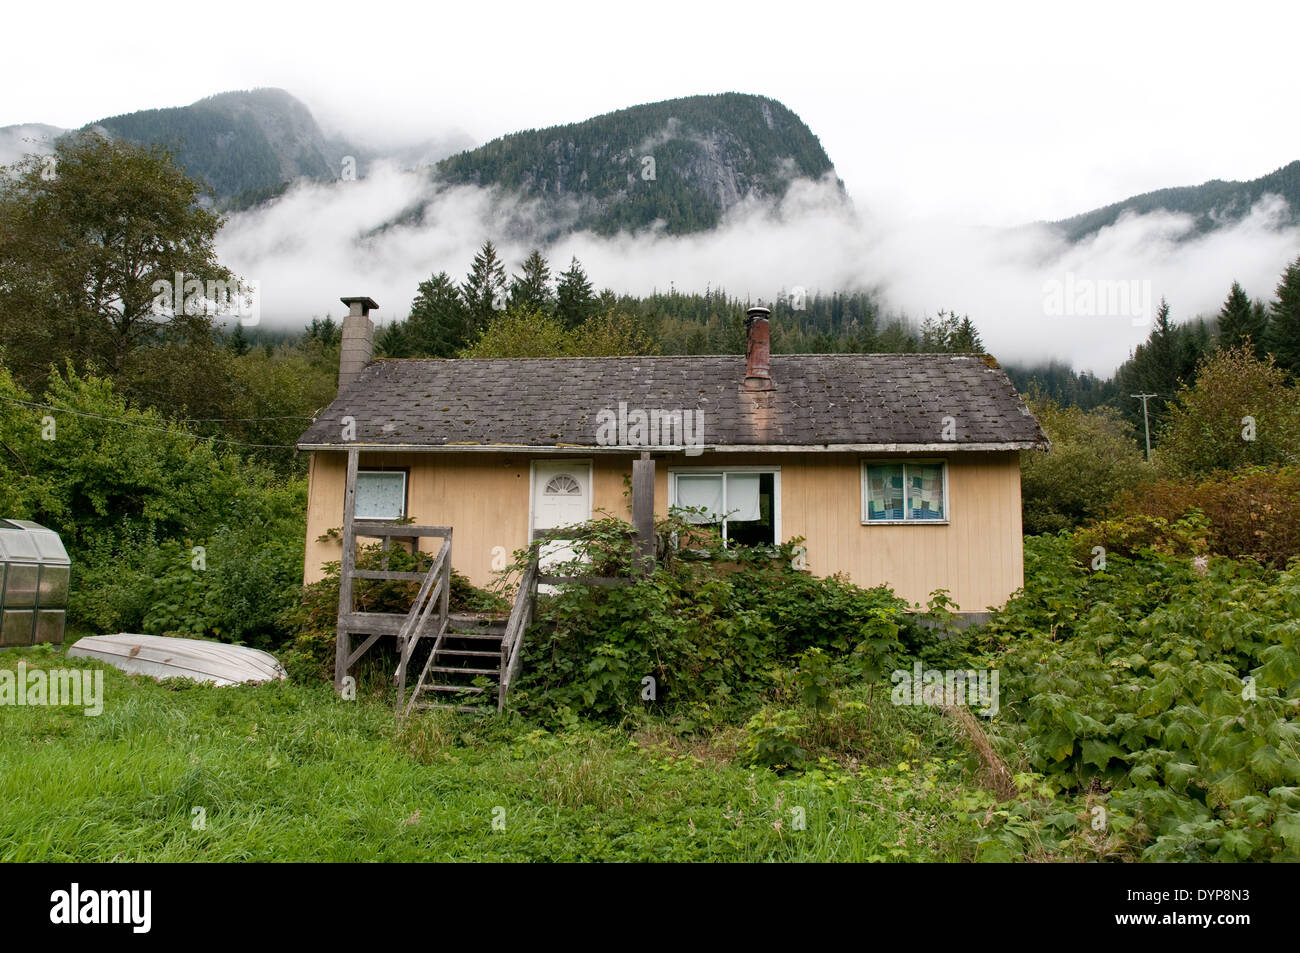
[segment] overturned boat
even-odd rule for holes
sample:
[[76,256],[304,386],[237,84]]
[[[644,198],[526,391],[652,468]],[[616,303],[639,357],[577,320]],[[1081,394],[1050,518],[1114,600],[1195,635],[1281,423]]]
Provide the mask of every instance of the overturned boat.
[[113,665],[128,673],[149,675],[159,679],[177,677],[219,685],[247,684],[286,679],[287,673],[274,656],[262,651],[246,647],[204,640],[128,633],[84,637],[67,650],[67,656],[91,658]]

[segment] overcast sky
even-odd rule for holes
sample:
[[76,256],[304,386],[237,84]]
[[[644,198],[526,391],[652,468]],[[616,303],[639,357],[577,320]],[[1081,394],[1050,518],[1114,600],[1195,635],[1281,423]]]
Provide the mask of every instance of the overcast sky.
[[135,109],[180,105],[225,89],[280,85],[302,98],[325,120],[351,134],[403,139],[458,127],[480,141],[517,129],[573,121],[640,102],[729,90],[771,95],[797,112],[820,138],[856,201],[893,203],[913,213],[992,225],[1061,217],[1154,188],[1218,178],[1254,178],[1300,157],[1295,43],[1300,5],[1290,2],[1021,4],[760,2],[720,6],[670,0],[590,3],[320,3],[307,7],[235,0],[217,6],[159,3],[73,3],[52,20],[47,4],[9,4],[4,33],[32,41],[6,43],[0,123],[45,122],[68,127]]
[[[641,102],[730,90],[770,95],[795,110],[819,137],[862,214],[907,230],[907,237],[872,236],[897,268],[943,270],[924,258],[948,228],[976,238],[944,247],[954,256],[979,243],[979,228],[1066,217],[1144,191],[1216,178],[1253,179],[1300,157],[1295,43],[1300,3],[904,3],[749,3],[720,7],[694,2],[418,4],[376,2],[282,6],[234,0],[217,7],[164,3],[75,4],[52,19],[49,5],[11,4],[5,14],[6,45],[0,125],[40,121],[67,127],[135,109],[181,105],[221,90],[281,86],[307,102],[324,126],[354,139],[394,145],[458,130],[481,142],[512,130],[569,122]],[[1215,272],[1213,247],[1195,261],[1205,288],[1185,296],[1177,313],[1210,306],[1237,274]],[[1294,244],[1285,241],[1234,257],[1255,262],[1253,294],[1266,294]],[[922,310],[955,305],[988,322],[997,318],[977,311],[1003,305],[956,284],[961,301],[904,293],[900,304]],[[1180,287],[1160,262],[1145,261],[1140,272],[1177,300]],[[1130,334],[1099,362],[1123,359]]]

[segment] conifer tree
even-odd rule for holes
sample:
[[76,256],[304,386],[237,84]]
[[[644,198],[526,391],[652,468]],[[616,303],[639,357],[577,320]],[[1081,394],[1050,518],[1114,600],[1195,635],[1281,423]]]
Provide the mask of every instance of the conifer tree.
[[592,286],[577,258],[573,257],[569,268],[558,277],[556,313],[566,328],[574,328],[581,324],[595,312],[597,303]]
[[461,290],[472,333],[476,333],[488,324],[497,312],[504,309],[506,281],[506,272],[491,241],[486,239],[472,262],[471,269]]
[[381,356],[389,358],[402,358],[411,356],[407,331],[407,322],[393,322],[384,326],[377,334],[375,340],[375,350]]
[[241,322],[236,322],[234,329],[227,340],[227,346],[230,351],[237,355],[242,355],[248,352],[251,348],[251,344]]
[[452,357],[467,344],[470,337],[467,311],[459,290],[445,271],[421,282],[411,306],[410,315],[406,324],[406,345],[409,357]]
[[1241,346],[1249,339],[1257,357],[1263,357],[1267,316],[1261,305],[1253,305],[1241,285],[1234,280],[1231,290],[1218,315],[1218,344],[1221,349],[1229,349]]
[[963,316],[952,341],[952,351],[959,353],[973,353],[980,354],[984,353],[984,347],[977,329],[969,316]]
[[550,313],[556,304],[550,284],[551,277],[548,263],[539,250],[534,249],[522,264],[520,273],[512,277],[509,289],[509,304],[511,308]]
[[1300,257],[1284,271],[1276,290],[1277,298],[1272,304],[1268,332],[1269,350],[1273,353],[1278,365],[1294,376],[1300,376]]

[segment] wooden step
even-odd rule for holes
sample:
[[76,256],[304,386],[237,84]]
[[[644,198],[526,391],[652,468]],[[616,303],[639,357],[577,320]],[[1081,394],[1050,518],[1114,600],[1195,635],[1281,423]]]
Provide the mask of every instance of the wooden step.
[[443,685],[425,685],[421,687],[421,692],[461,692],[467,694],[479,694],[483,692],[483,688],[471,686]]
[[504,637],[504,634],[486,634],[477,632],[467,631],[455,628],[449,628],[445,635],[445,639],[461,639],[490,640],[500,643]]
[[439,647],[439,655],[471,656],[478,657],[487,657],[498,658],[502,655],[500,651],[485,651],[462,649],[454,649],[443,647]]
[[431,666],[426,671],[456,674],[469,674],[474,675],[497,676],[499,673],[499,669],[483,669],[463,667],[437,666]]

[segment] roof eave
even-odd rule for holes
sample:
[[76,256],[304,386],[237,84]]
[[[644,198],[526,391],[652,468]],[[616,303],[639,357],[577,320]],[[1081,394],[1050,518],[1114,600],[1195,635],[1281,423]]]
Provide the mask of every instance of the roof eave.
[[736,444],[689,446],[679,445],[613,446],[570,444],[552,445],[504,444],[453,444],[337,443],[299,443],[296,449],[307,452],[356,450],[366,452],[479,452],[632,454],[644,452],[657,453],[686,453],[691,456],[702,452],[739,453],[769,452],[774,453],[907,453],[997,452],[1050,449],[1050,442],[1037,440],[1022,441],[910,443],[793,444]]

